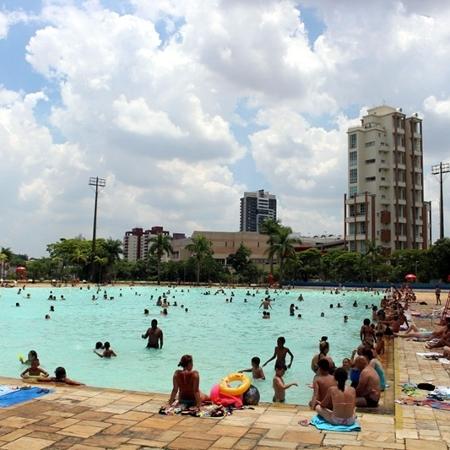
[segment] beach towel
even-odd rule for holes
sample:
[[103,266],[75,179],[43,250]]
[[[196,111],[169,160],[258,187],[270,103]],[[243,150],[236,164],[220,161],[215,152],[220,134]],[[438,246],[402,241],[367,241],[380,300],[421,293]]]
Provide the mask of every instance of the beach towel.
[[47,394],[52,391],[48,389],[34,387],[22,387],[4,395],[0,396],[0,408],[4,408],[10,406],[20,403],[28,401],[32,399],[40,397]]
[[320,416],[316,415],[311,419],[310,424],[314,426],[318,429],[321,430],[339,432],[353,432],[357,431],[357,432],[361,431],[361,426],[356,420],[355,423],[351,425],[334,425],[328,422]]

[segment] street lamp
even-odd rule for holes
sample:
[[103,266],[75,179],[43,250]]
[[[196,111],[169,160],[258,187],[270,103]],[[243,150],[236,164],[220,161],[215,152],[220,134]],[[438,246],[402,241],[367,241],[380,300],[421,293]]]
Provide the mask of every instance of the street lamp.
[[440,191],[440,239],[444,239],[444,219],[443,196],[443,173],[450,173],[450,164],[441,162],[438,164],[432,166],[432,175],[439,175]]

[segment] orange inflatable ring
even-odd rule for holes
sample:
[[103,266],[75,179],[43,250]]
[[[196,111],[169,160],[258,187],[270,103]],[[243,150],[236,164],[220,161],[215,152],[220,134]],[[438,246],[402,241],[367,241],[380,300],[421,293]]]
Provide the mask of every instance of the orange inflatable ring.
[[[232,373],[222,379],[219,385],[219,389],[221,393],[236,396],[244,394],[249,388],[251,384],[250,380],[245,374],[241,373]],[[241,383],[239,386],[235,387],[230,386],[230,383],[237,381]]]

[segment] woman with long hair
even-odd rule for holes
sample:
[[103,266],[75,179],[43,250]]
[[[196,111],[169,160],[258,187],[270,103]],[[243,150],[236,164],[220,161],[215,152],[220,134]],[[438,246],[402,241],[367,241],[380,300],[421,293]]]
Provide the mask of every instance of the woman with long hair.
[[354,388],[346,385],[348,374],[344,368],[339,368],[334,372],[334,376],[337,383],[337,386],[330,387],[323,401],[316,406],[316,412],[329,423],[337,425],[352,425],[355,421],[355,409],[356,393]]

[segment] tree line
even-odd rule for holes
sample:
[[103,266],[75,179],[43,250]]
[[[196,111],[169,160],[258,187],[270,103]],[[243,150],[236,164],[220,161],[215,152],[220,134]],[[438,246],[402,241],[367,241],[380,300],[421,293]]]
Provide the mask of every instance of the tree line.
[[48,257],[28,260],[27,255],[16,255],[8,248],[2,247],[0,251],[0,278],[7,278],[8,267],[23,265],[27,268],[27,278],[37,280],[92,280],[99,282],[125,280],[179,282],[266,283],[271,273],[274,280],[293,281],[332,281],[341,283],[350,282],[403,282],[406,274],[415,274],[419,282],[447,281],[450,274],[450,239],[446,238],[436,241],[428,250],[399,250],[386,257],[381,248],[368,241],[365,254],[341,250],[324,251],[314,248],[299,252],[295,250],[300,241],[293,238],[291,229],[274,220],[267,220],[262,225],[261,232],[267,235],[267,264],[256,264],[251,257],[251,251],[243,243],[224,261],[218,261],[213,254],[212,243],[200,234],[194,236],[186,247],[191,257],[183,261],[174,261],[169,258],[173,251],[170,237],[160,234],[151,239],[147,258],[129,262],[122,258],[122,242],[114,239],[97,239],[95,253],[92,255],[92,241],[79,237],[60,240],[47,246]]

